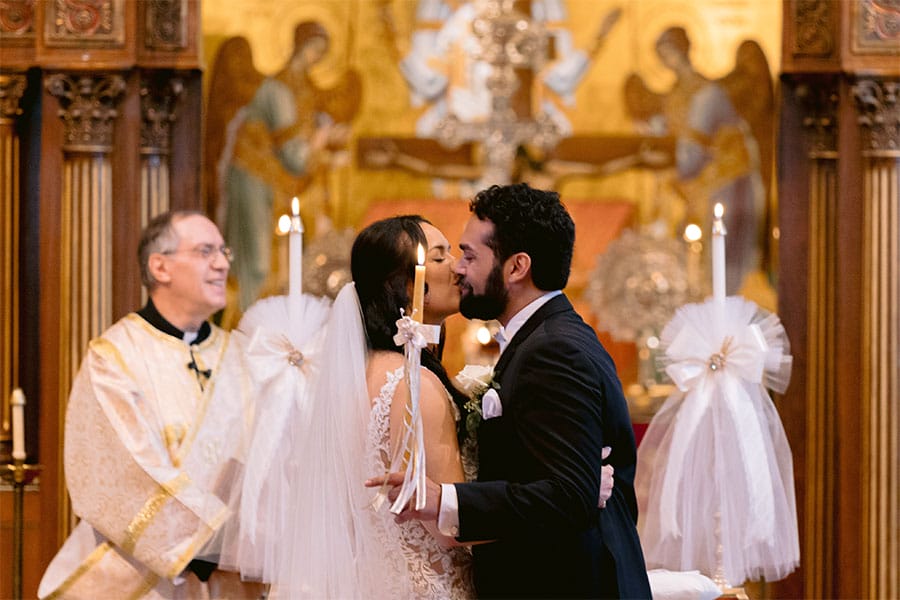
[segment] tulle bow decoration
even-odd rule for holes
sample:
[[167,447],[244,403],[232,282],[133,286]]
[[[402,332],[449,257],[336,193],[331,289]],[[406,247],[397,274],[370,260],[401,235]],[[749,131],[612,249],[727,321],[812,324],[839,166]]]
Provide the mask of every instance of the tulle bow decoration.
[[759,326],[753,323],[737,328],[733,333],[721,336],[711,331],[709,327],[698,328],[695,323],[687,322],[677,333],[666,350],[667,359],[673,361],[666,368],[666,372],[681,391],[685,392],[698,386],[701,378],[725,374],[755,384],[762,383],[762,378],[768,346]]
[[329,313],[330,304],[327,300],[306,296],[302,297],[302,310],[296,322],[291,322],[288,316],[286,295],[262,299],[248,309],[237,329],[248,339],[246,354],[247,367],[252,379],[255,397],[259,399],[256,408],[254,441],[249,450],[246,463],[254,467],[245,471],[241,504],[241,526],[250,540],[255,540],[260,498],[270,471],[270,465],[283,436],[288,419],[307,419],[311,380],[317,368],[316,361],[324,325]]
[[[397,332],[393,339],[395,344],[404,346],[405,362],[405,377],[410,393],[404,419],[404,428],[391,460],[390,472],[404,471],[404,479],[398,496],[390,508],[391,512],[399,515],[415,493],[416,498],[415,505],[416,510],[424,509],[426,498],[426,476],[424,434],[420,403],[420,377],[421,351],[430,343],[436,343],[439,338],[439,327],[422,324],[414,320],[401,309],[401,318],[396,322]],[[386,498],[386,489],[382,488],[376,497],[374,504],[377,510]]]
[[660,335],[666,372],[678,388],[667,400],[652,421],[639,450],[636,488],[641,506],[641,536],[649,566],[679,570],[699,568],[710,575],[723,571],[725,580],[734,584],[762,575],[769,579],[779,579],[796,567],[799,556],[790,451],[779,417],[765,388],[784,392],[789,381],[791,368],[788,340],[779,319],[740,297],[728,297],[722,306],[712,301],[682,306]]

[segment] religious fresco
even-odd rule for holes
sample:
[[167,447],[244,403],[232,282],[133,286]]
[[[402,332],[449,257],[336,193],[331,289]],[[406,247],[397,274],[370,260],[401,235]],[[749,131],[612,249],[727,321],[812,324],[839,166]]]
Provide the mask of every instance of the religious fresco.
[[[756,272],[754,299],[765,306],[774,302],[767,274],[773,267],[768,251],[772,235],[773,65],[779,64],[781,4],[778,0],[535,0],[513,3],[525,22],[515,43],[504,46],[510,68],[490,52],[472,50],[488,29],[502,29],[502,14],[486,23],[476,10],[486,3],[445,0],[248,0],[236,6],[224,0],[206,0],[203,5],[203,34],[207,61],[206,182],[209,208],[215,210],[231,245],[251,228],[243,215],[238,230],[229,235],[227,174],[236,164],[225,159],[245,146],[263,148],[282,141],[274,132],[237,144],[235,117],[278,81],[294,66],[303,75],[292,80],[294,104],[305,103],[302,147],[309,153],[323,152],[309,172],[286,165],[277,151],[260,151],[257,175],[271,206],[257,230],[268,229],[268,236],[243,236],[258,247],[256,269],[263,269],[267,250],[271,273],[255,275],[257,283],[245,284],[234,301],[243,306],[258,294],[277,293],[285,281],[284,240],[275,234],[277,218],[296,194],[301,200],[308,245],[316,242],[316,229],[335,238],[334,253],[343,252],[350,236],[334,234],[361,224],[374,204],[398,200],[465,197],[487,182],[521,180],[558,190],[566,199],[632,204],[632,228],[680,241],[688,223],[708,228],[708,197],[731,194],[734,210],[733,290],[741,286],[747,274]],[[301,24],[318,27],[327,45],[303,52],[293,30]]]

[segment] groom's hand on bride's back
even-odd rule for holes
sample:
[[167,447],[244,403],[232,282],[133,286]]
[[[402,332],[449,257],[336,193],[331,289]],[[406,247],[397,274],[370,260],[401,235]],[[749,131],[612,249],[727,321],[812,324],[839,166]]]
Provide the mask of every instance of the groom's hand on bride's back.
[[[426,477],[426,502],[424,507],[420,510],[413,509],[416,499],[415,493],[409,502],[395,518],[395,522],[402,523],[413,519],[437,523],[441,497],[441,486]],[[394,502],[399,494],[404,478],[404,473],[395,472],[387,475],[370,478],[365,483],[366,487],[374,488],[386,485],[388,489],[388,499],[390,503]]]

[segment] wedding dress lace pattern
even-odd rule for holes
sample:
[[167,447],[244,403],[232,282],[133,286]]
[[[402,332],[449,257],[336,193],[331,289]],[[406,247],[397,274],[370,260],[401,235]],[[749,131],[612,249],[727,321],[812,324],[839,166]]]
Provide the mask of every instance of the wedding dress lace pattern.
[[[414,597],[465,599],[474,597],[471,573],[471,551],[466,547],[444,548],[426,529],[421,522],[411,521],[397,525],[386,505],[376,514],[379,522],[376,527],[377,533],[387,547],[399,533],[399,545],[407,566],[407,572],[412,581],[412,593]],[[404,368],[400,367],[394,371],[386,373],[386,382],[373,402],[367,435],[366,453],[368,470],[373,474],[386,472],[390,462],[390,413],[393,396],[404,375]],[[448,403],[452,403],[448,395]]]

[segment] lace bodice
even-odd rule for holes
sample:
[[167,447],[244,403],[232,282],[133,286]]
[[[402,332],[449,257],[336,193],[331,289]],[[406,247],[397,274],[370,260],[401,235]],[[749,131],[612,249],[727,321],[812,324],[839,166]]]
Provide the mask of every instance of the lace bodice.
[[[383,518],[384,527],[379,529],[382,536],[399,535],[399,540],[413,585],[415,596],[421,598],[445,598],[462,599],[475,597],[471,574],[471,553],[467,547],[443,548],[419,521],[412,521],[397,525],[385,504],[378,514]],[[385,473],[390,463],[390,415],[391,403],[398,385],[403,378],[403,366],[386,374],[387,379],[378,396],[374,398],[368,427],[366,452],[370,473]]]

